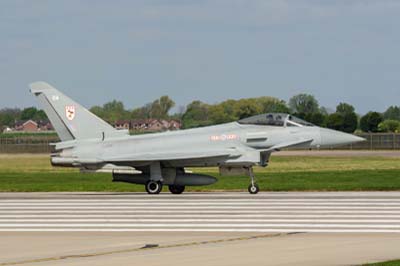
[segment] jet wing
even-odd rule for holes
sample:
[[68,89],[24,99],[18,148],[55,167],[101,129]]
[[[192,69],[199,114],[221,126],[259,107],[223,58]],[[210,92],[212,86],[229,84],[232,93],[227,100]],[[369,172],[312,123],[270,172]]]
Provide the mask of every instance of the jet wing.
[[292,148],[301,146],[309,144],[314,140],[312,139],[300,139],[300,140],[285,142],[278,144],[275,145],[265,150],[263,150],[260,152],[266,153],[271,152],[278,151],[284,148]]
[[218,151],[206,150],[201,151],[189,151],[185,152],[179,151],[157,152],[145,153],[137,153],[129,155],[118,156],[110,157],[105,157],[101,159],[107,162],[131,162],[136,161],[140,162],[153,161],[164,161],[181,160],[204,159],[210,159],[238,157],[241,154],[234,150]]

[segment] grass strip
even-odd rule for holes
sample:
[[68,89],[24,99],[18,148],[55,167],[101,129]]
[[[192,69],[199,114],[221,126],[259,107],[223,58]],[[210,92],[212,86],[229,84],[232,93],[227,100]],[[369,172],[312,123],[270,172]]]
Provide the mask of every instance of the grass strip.
[[[365,170],[308,172],[310,171],[296,172],[266,172],[256,173],[258,183],[263,191],[391,191],[400,190],[400,170],[396,169],[390,170]],[[140,192],[144,191],[143,186],[123,183],[114,183],[110,174],[82,174],[78,172],[0,172],[0,192],[67,192],[90,191],[121,192]],[[212,172],[209,171],[204,174],[209,174],[218,178],[218,182],[210,186],[193,187],[189,187],[187,191],[218,191],[222,190],[233,191],[242,191],[246,190],[249,183],[249,178],[245,176],[228,176],[220,177],[216,171]]]

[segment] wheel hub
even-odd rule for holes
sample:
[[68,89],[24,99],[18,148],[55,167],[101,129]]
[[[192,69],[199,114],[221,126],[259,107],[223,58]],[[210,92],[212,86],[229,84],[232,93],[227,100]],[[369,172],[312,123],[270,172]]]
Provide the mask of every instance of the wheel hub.
[[146,185],[145,184],[146,191],[150,194],[159,194],[161,192],[162,188],[162,183],[159,181],[148,181]]

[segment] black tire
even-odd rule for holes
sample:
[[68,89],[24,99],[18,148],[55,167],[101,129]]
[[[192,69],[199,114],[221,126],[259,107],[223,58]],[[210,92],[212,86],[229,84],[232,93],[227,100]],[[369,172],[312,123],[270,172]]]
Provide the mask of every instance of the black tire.
[[163,185],[162,182],[158,181],[149,181],[145,184],[145,188],[148,194],[159,194],[162,190]]
[[169,185],[169,191],[173,194],[182,194],[184,192],[185,188],[185,186],[173,185]]
[[248,192],[251,194],[257,194],[259,191],[260,190],[258,185],[256,184],[254,184],[254,187],[251,183],[248,188]]

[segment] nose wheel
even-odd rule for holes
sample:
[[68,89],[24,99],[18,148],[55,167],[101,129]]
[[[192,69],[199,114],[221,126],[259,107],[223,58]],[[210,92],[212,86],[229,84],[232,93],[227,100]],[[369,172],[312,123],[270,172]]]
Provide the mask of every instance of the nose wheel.
[[256,184],[250,184],[248,188],[248,192],[251,194],[257,194],[259,191],[259,186]]
[[162,190],[163,185],[161,181],[153,181],[149,180],[145,185],[145,188],[148,194],[160,194],[160,193]]
[[252,167],[247,167],[248,175],[249,175],[251,179],[251,183],[248,188],[248,192],[251,194],[256,194],[258,193],[260,189],[255,180],[255,176]]

